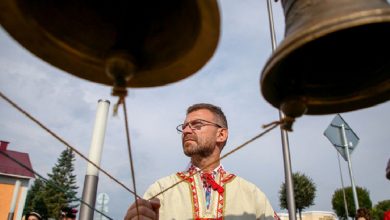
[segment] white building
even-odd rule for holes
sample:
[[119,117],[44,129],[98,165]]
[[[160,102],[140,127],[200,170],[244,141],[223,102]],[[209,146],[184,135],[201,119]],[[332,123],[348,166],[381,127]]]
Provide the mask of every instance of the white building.
[[[302,215],[302,220],[336,220],[338,219],[336,214],[334,212],[326,211],[306,211],[301,213]],[[287,213],[277,213],[280,219],[281,220],[289,220],[289,214]],[[296,219],[299,220],[299,215],[297,211],[297,215]]]

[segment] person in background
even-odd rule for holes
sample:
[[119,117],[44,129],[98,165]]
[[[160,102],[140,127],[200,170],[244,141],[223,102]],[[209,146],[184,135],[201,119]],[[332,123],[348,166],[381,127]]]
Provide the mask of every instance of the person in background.
[[364,208],[359,208],[357,211],[357,212],[355,216],[355,220],[371,220],[372,218],[371,219],[371,214],[369,210],[370,209]]
[[28,212],[25,217],[25,220],[42,220],[42,218],[40,214],[36,212],[30,211],[32,212]]
[[76,215],[78,211],[77,209],[68,207],[65,207],[61,209],[61,220],[74,220],[76,219]]
[[384,216],[383,220],[390,220],[390,210],[389,210],[385,212],[384,211]]
[[[276,215],[266,195],[258,188],[253,184],[225,170],[220,161],[221,153],[228,139],[228,126],[226,118],[220,107],[204,103],[200,103],[189,107],[183,124],[178,125],[176,129],[181,134],[182,146],[185,155],[191,158],[186,169],[182,171],[163,178],[152,184],[146,192],[143,199],[137,199],[139,219],[137,216],[137,206],[134,202],[128,210],[124,220],[153,219],[165,220],[206,219],[224,220],[237,219],[243,220],[250,219],[272,220],[276,219]],[[171,189],[153,199],[148,200],[179,181],[184,181]]]

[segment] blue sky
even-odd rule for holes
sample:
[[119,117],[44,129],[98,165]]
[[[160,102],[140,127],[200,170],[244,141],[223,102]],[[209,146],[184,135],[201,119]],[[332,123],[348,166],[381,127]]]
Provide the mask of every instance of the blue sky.
[[[220,40],[215,54],[201,70],[186,79],[165,86],[140,89],[129,89],[129,94],[126,99],[135,166],[137,188],[140,195],[156,179],[186,168],[188,160],[181,151],[180,136],[174,128],[183,121],[186,108],[193,103],[208,102],[221,106],[226,113],[229,123],[230,136],[225,152],[234,148],[262,131],[262,125],[278,119],[278,111],[265,101],[260,92],[259,78],[262,68],[271,54],[271,46],[265,1],[243,0],[239,1],[225,0],[219,2],[222,23]],[[122,182],[131,187],[131,181],[125,134],[123,114],[121,110],[118,117],[112,117],[112,106],[118,100],[110,95],[112,88],[81,79],[60,70],[39,59],[20,46],[1,28],[0,33],[0,83],[2,92],[85,155],[88,155],[98,99],[107,99],[111,102],[101,166]],[[390,181],[385,179],[385,167],[390,155],[389,144],[390,116],[390,104],[387,102],[368,108],[341,114],[361,140],[351,156],[356,185],[368,188],[373,203],[390,198]],[[323,134],[335,115],[310,116],[306,115],[297,119],[293,132],[289,134],[292,165],[293,171],[299,171],[311,177],[317,186],[317,195],[314,205],[307,210],[331,211],[331,198],[334,191],[341,186],[336,150]],[[276,129],[264,137],[254,142],[222,161],[226,169],[251,181],[261,188],[268,196],[275,210],[280,211],[278,196],[279,187],[284,180],[283,160],[280,131]],[[65,146],[18,112],[3,100],[0,100],[0,140],[11,141],[9,149],[29,153],[33,167],[38,173],[46,175],[54,164]],[[106,192],[110,197],[108,215],[116,219],[122,219],[128,205],[134,200],[132,195],[101,174],[99,178],[99,192]],[[274,9],[277,37],[279,41],[283,39],[284,19],[279,2],[274,4]],[[76,155],[76,170],[80,195],[86,170],[86,162]],[[345,185],[350,185],[346,161],[341,162]]]

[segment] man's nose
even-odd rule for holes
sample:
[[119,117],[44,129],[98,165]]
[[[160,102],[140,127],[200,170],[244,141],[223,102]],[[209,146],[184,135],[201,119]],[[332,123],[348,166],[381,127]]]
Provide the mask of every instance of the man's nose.
[[186,125],[182,125],[184,126],[183,129],[183,134],[186,133],[192,133],[193,131],[190,126],[189,124],[184,124]]

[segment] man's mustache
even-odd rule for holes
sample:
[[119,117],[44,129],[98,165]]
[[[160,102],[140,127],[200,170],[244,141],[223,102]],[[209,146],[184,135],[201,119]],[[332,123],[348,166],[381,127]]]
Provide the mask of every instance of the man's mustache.
[[188,134],[189,135],[185,135],[183,138],[183,142],[190,140],[196,141],[197,139],[198,138],[194,135]]

